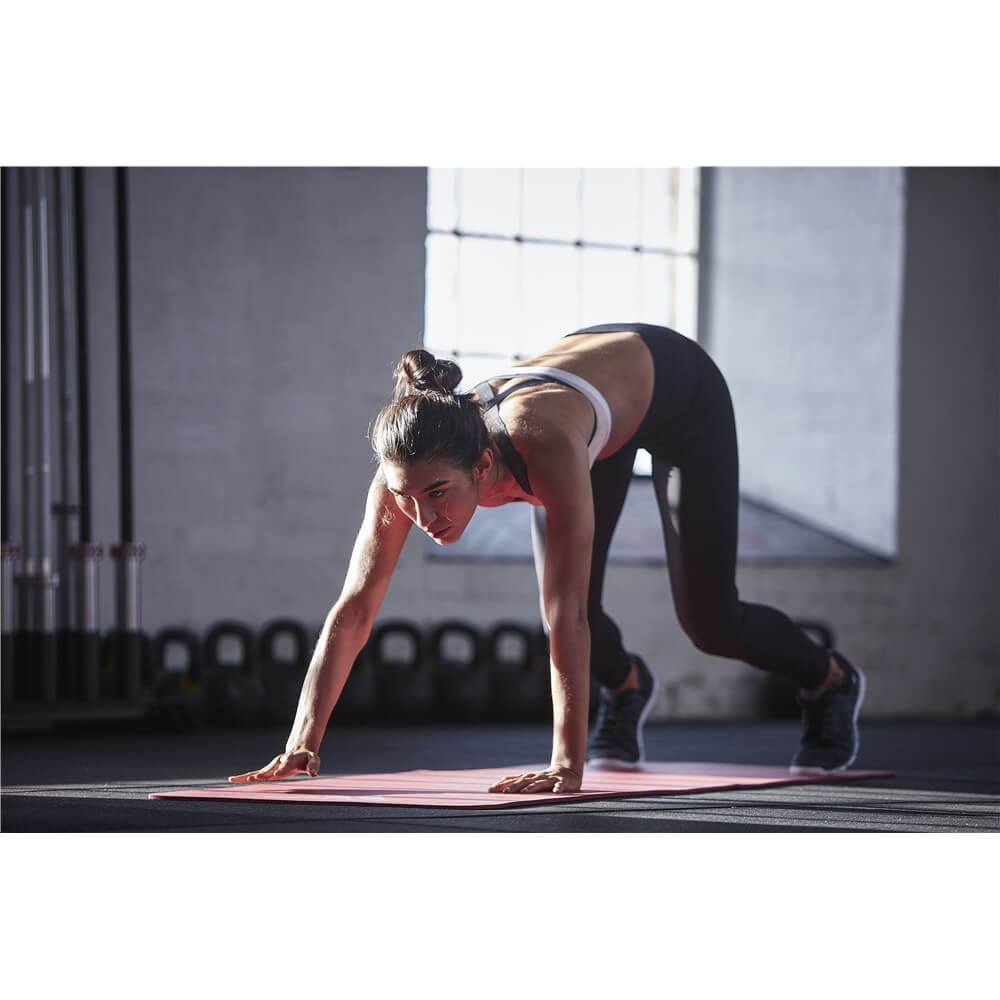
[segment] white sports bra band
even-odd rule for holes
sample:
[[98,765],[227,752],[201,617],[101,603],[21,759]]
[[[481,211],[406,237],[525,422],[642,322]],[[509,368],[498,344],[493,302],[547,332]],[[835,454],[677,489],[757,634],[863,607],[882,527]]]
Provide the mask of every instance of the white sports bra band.
[[585,396],[591,404],[594,410],[596,421],[595,431],[588,447],[588,455],[591,466],[606,444],[611,432],[612,422],[610,407],[601,393],[589,382],[576,374],[559,369],[546,366],[530,366],[505,370],[492,375],[491,379],[543,376],[575,389]]

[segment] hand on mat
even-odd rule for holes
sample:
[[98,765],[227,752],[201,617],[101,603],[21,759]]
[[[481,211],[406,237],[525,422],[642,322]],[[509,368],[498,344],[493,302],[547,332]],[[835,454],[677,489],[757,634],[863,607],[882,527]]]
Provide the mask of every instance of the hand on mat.
[[307,750],[303,749],[283,753],[275,757],[264,767],[258,770],[234,776],[229,776],[229,783],[242,783],[280,779],[302,773],[315,777],[318,773],[320,765],[320,756]]
[[582,775],[566,767],[551,767],[541,772],[529,772],[518,775],[503,777],[489,788],[490,792],[512,793],[524,792],[528,793],[547,792],[571,792],[580,790],[582,782]]

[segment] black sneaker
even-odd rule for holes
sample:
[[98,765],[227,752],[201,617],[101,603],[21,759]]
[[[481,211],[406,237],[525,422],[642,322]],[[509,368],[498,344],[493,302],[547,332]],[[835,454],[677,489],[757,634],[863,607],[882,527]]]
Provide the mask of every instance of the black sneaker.
[[655,699],[658,683],[642,659],[632,653],[631,658],[636,664],[639,676],[639,689],[616,692],[600,687],[598,714],[593,727],[586,763],[588,767],[622,770],[638,769],[644,758],[642,730]]
[[845,770],[854,762],[859,749],[858,716],[865,694],[865,679],[863,673],[838,653],[832,653],[843,671],[844,679],[838,687],[829,689],[814,699],[809,699],[800,691],[797,701],[802,711],[804,731],[800,747],[789,768],[792,774],[819,774]]

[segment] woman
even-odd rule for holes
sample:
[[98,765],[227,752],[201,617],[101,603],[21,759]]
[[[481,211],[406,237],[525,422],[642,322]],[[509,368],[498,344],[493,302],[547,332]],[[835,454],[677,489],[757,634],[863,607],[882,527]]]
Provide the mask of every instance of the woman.
[[[318,750],[328,719],[359,651],[366,642],[411,524],[444,546],[460,538],[477,508],[525,501],[533,506],[533,540],[544,620],[549,631],[553,711],[553,751],[547,770],[505,777],[489,789],[498,792],[570,792],[580,789],[585,765],[635,769],[643,759],[642,728],[655,696],[655,679],[640,657],[626,653],[619,629],[602,608],[601,597],[610,541],[630,482],[637,448],[651,452],[675,608],[682,627],[700,650],[786,676],[799,685],[805,728],[792,772],[839,771],[853,763],[858,748],[857,717],[864,694],[864,676],[839,653],[820,649],[781,611],[740,601],[735,584],[738,500],[737,442],[731,399],[721,372],[699,345],[667,328],[641,324],[613,324],[577,330],[530,361],[505,370],[467,394],[454,394],[462,374],[456,365],[423,351],[409,351],[397,366],[395,397],[374,422],[373,445],[379,461],[341,595],[327,616],[305,681],[286,750],[261,769],[229,778],[238,783],[319,772]],[[588,752],[589,671],[601,684],[599,713]],[[677,525],[672,520],[665,491],[671,468],[682,473]]]

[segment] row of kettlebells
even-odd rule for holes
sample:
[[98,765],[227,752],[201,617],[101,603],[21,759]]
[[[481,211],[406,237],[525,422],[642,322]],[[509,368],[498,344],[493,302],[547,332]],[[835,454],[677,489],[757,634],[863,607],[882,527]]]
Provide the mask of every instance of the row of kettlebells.
[[[547,637],[541,628],[505,620],[485,629],[464,621],[450,620],[425,627],[398,618],[377,624],[353,667],[331,718],[338,724],[508,721],[513,722],[547,721],[552,716]],[[179,728],[201,724],[247,726],[267,724],[291,724],[317,633],[294,619],[284,618],[269,623],[257,633],[245,623],[225,620],[210,627],[202,637],[185,628],[164,628],[150,641],[148,677],[158,711],[168,714]]]

